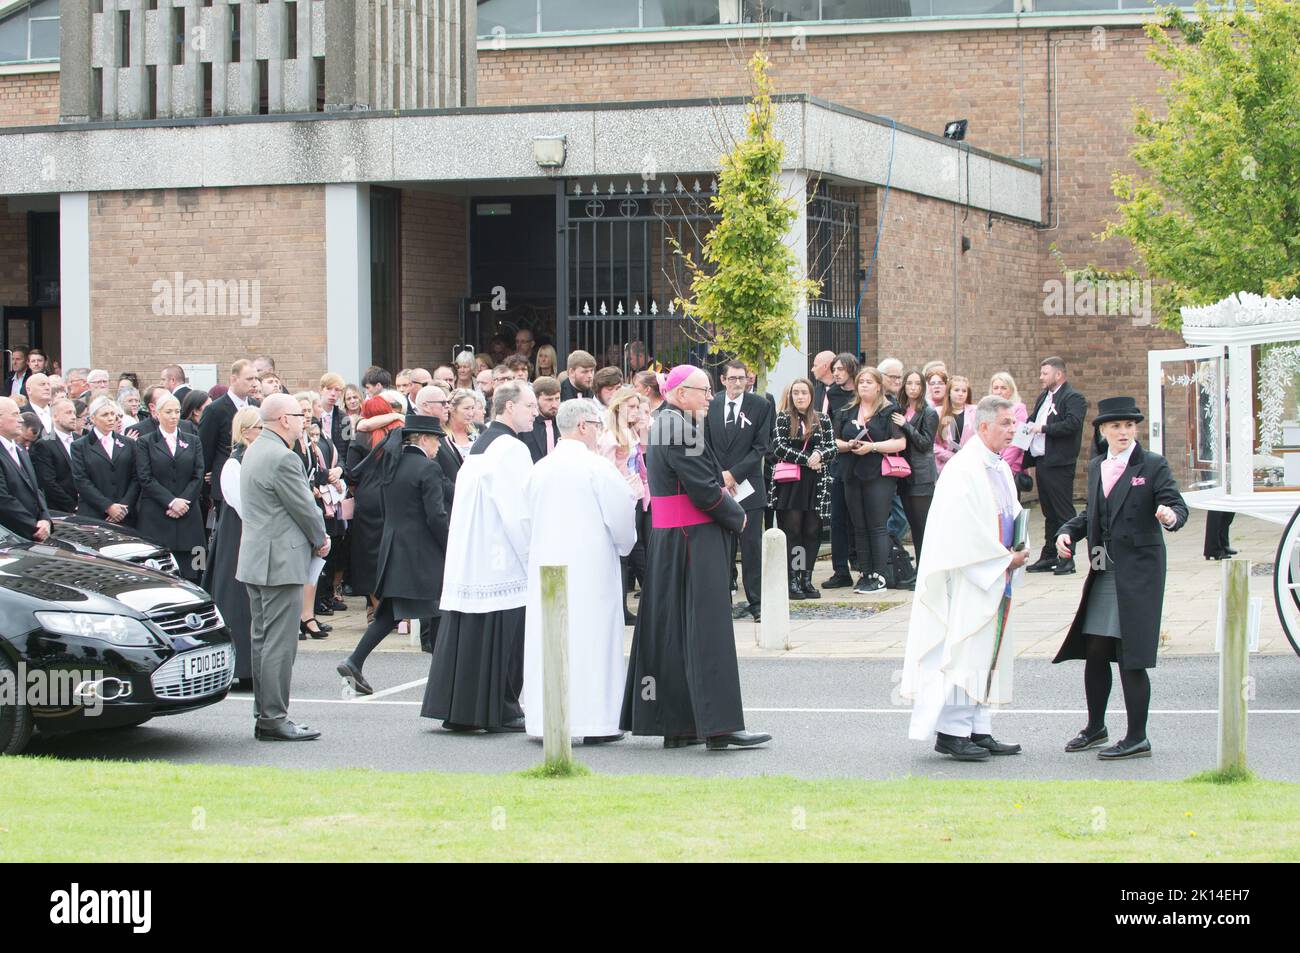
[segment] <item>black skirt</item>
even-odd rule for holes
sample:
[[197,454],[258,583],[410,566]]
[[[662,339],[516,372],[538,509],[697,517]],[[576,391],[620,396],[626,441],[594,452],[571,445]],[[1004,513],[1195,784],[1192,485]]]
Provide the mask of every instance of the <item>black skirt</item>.
[[775,483],[774,509],[778,511],[788,510],[813,512],[818,510],[818,488],[819,474],[806,465],[800,465],[800,480]]
[[467,613],[448,611],[441,616],[421,712],[422,716],[480,728],[495,729],[524,716],[519,701],[523,679],[524,607],[488,613]]
[[242,520],[232,506],[226,505],[221,508],[221,513],[208,550],[208,559],[201,585],[213,598],[230,631],[235,653],[235,678],[245,679],[252,678],[251,657],[251,612],[246,586],[235,578],[242,533]]

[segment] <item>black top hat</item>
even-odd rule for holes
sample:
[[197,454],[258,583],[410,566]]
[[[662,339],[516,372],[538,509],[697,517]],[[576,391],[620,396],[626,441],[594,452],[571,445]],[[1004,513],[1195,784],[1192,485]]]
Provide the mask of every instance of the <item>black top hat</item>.
[[446,433],[443,429],[439,418],[432,416],[411,414],[407,416],[403,425],[403,435],[432,434],[439,437],[445,437]]
[[1144,420],[1144,415],[1140,412],[1134,399],[1130,397],[1112,397],[1099,400],[1098,413],[1094,420],[1094,425],[1099,425],[1107,422],[1119,420],[1131,420],[1137,422]]

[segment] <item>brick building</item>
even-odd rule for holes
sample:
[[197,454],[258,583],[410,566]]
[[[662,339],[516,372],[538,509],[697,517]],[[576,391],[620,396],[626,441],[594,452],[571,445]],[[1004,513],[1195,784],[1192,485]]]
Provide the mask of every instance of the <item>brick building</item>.
[[[289,381],[304,384],[326,365],[354,379],[371,360],[390,366],[443,363],[461,342],[481,349],[492,332],[526,324],[561,344],[606,352],[639,338],[668,359],[693,353],[667,306],[680,278],[664,240],[669,232],[688,239],[709,223],[705,204],[727,129],[738,129],[748,88],[744,61],[760,40],[772,56],[789,193],[811,197],[789,240],[829,287],[801,315],[802,347],[783,356],[776,383],[806,369],[809,352],[825,345],[899,356],[910,366],[938,356],[977,383],[1009,368],[1032,401],[1040,357],[1061,354],[1085,394],[1145,393],[1145,352],[1176,340],[1129,315],[1045,314],[1049,283],[1062,279],[1061,264],[1129,265],[1127,246],[1093,239],[1113,210],[1110,176],[1129,167],[1131,106],[1158,105],[1160,77],[1140,27],[1151,15],[1101,0],[804,0],[763,6],[731,0],[612,0],[598,5],[548,0],[270,0],[118,0],[0,3],[0,296],[8,344],[38,340],[64,361],[155,375],[164,362],[222,365],[243,352],[274,353]],[[946,122],[969,120],[964,143],[941,138]],[[58,16],[58,55],[49,56],[50,9]],[[26,58],[15,57],[19,28],[26,30]]]

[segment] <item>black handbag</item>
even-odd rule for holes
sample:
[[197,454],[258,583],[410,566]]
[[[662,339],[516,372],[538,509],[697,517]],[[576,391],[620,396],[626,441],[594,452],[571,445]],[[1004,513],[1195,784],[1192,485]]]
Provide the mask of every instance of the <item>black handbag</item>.
[[1031,476],[1025,470],[1014,474],[1014,479],[1017,490],[1021,492],[1029,492],[1033,486],[1033,481]]

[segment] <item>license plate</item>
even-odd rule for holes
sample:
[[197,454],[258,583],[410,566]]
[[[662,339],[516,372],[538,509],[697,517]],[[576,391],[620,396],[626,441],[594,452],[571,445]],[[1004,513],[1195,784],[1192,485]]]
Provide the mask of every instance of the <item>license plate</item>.
[[182,677],[187,680],[208,676],[225,670],[229,665],[229,653],[227,647],[223,647],[205,651],[195,652],[182,657]]

